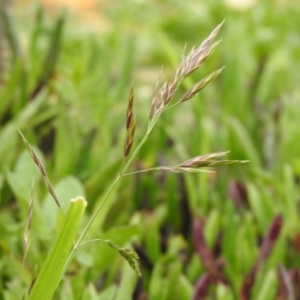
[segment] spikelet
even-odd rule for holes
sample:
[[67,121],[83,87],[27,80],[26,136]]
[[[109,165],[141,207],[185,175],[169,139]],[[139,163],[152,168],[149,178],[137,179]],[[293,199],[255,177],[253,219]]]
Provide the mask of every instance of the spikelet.
[[47,173],[46,173],[45,169],[35,153],[27,140],[23,134],[19,131],[20,134],[36,166],[40,172],[45,182],[47,188],[59,208],[61,208],[61,206],[57,196],[56,195],[48,177]]
[[124,148],[124,156],[125,158],[129,155],[134,139],[136,123],[136,117],[133,113],[134,92],[133,86],[132,84],[130,91],[128,99],[128,103],[126,115],[126,134]]

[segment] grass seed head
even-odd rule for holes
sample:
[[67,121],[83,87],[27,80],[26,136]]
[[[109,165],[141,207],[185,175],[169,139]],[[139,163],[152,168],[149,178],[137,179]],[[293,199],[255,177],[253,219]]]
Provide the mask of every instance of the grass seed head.
[[124,149],[124,155],[126,158],[129,154],[134,140],[136,124],[136,117],[134,116],[131,121],[130,126],[126,132],[125,144]]
[[[159,114],[165,106],[167,106],[174,96],[178,88],[182,81],[186,78],[193,72],[202,66],[202,65],[213,52],[221,41],[218,41],[212,44],[212,42],[216,36],[219,32],[224,22],[222,22],[217,26],[198,48],[193,47],[192,49],[186,56],[182,55],[178,68],[175,71],[170,81],[166,82],[159,87],[159,84],[157,84],[153,95],[150,112],[149,119],[151,120],[154,116]],[[212,73],[202,80],[186,93],[180,102],[186,101],[191,98],[195,95],[202,89],[211,81],[219,75],[221,71],[221,69]]]
[[188,160],[180,164],[179,167],[190,168],[196,168],[209,166],[214,162],[220,158],[225,156],[228,152],[214,152],[216,153],[212,153],[200,156],[195,157]]
[[133,84],[132,84],[129,95],[128,99],[128,103],[126,115],[126,133],[124,149],[124,157],[126,157],[129,155],[134,139],[135,130],[136,122],[136,118],[133,114],[133,110],[134,94]]
[[126,117],[126,129],[128,130],[130,126],[132,120],[133,110],[134,93],[133,85],[132,84],[130,91],[128,99],[128,103]]
[[183,102],[188,100],[192,98],[196,95],[203,89],[221,73],[224,68],[222,68],[220,69],[215,71],[210,74],[201,80],[197,83],[190,89],[184,94],[180,100],[180,102]]
[[23,141],[25,144],[36,166],[40,172],[45,182],[46,186],[48,190],[52,196],[55,202],[58,206],[60,209],[61,207],[61,206],[57,196],[56,195],[52,186],[45,170],[45,169],[32,148],[27,140],[20,130],[19,132],[22,137]]

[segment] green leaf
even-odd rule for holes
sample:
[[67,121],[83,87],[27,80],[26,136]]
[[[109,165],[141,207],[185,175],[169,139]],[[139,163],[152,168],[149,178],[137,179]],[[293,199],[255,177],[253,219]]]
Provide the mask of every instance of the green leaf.
[[[72,176],[68,176],[55,185],[53,187],[62,207],[63,211],[67,210],[69,204],[69,200],[77,196],[78,195],[85,196],[84,189],[80,181],[76,178]],[[43,216],[46,221],[49,231],[53,230],[57,224],[58,216],[60,212],[56,207],[55,203],[53,201],[52,197],[49,193],[44,201],[43,210]]]
[[51,300],[67,266],[68,258],[82,218],[87,203],[84,198],[80,197],[70,200],[70,206],[65,215],[61,229],[61,230],[53,247],[50,251],[43,266],[38,274],[35,282],[29,296],[29,300]]
[[100,300],[114,300],[115,298],[115,297],[117,290],[117,286],[114,284],[108,287],[103,291],[102,291],[97,299]]
[[137,279],[138,278],[134,272],[132,272],[131,268],[128,264],[124,264],[121,276],[122,280],[116,295],[115,300],[131,300],[135,287]]

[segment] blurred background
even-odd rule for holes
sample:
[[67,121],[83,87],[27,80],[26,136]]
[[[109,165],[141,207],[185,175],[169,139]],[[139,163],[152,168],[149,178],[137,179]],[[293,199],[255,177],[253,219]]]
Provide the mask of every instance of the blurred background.
[[[23,143],[18,131],[22,131],[42,161],[63,207],[67,208],[70,198],[84,195],[88,202],[85,224],[118,173],[122,162],[128,92],[133,81],[137,124],[134,148],[145,134],[153,91],[159,76],[164,80],[170,79],[182,55],[201,43],[218,24],[225,20],[219,36],[223,41],[204,65],[183,82],[178,92],[182,94],[206,75],[224,66],[223,73],[194,98],[164,113],[131,167],[132,172],[160,165],[176,165],[192,157],[217,151],[229,151],[229,159],[250,160],[249,164],[220,167],[210,174],[175,174],[159,172],[138,174],[124,178],[105,205],[88,233],[87,239],[98,238],[111,239],[120,245],[135,249],[139,255],[143,277],[139,279],[118,254],[105,244],[93,243],[79,250],[54,299],[179,299],[300,299],[300,222],[299,218],[300,144],[299,116],[300,112],[299,62],[300,58],[300,1],[215,0],[211,1],[192,0],[70,1],[1,1],[0,36],[0,299],[21,299],[32,279],[36,267],[41,265],[58,232],[61,217]],[[22,244],[33,176],[35,200],[30,246],[24,266]]]

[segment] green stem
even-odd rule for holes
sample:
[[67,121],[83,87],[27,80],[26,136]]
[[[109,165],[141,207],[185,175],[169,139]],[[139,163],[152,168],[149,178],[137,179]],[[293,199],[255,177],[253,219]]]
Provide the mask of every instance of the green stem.
[[127,176],[130,174],[134,174],[134,172],[126,174],[123,175],[123,172],[127,170],[133,160],[137,155],[142,146],[144,145],[148,138],[150,134],[160,115],[159,113],[148,125],[148,127],[145,135],[132,154],[127,161],[124,162],[121,168],[120,174],[119,174],[110,186],[102,201],[98,206],[92,215],[80,236],[73,247],[69,256],[63,273],[65,273],[66,269],[70,263],[74,256],[83,239],[99,212],[102,207],[105,203],[112,191],[122,178],[122,177]]
[[157,120],[156,118],[154,121],[150,126],[149,124],[146,134],[143,138],[127,161],[122,166],[120,174],[119,174],[110,186],[102,201],[98,206],[92,215],[88,222],[79,238],[72,249],[65,266],[65,271],[68,266],[73,258],[84,237],[98,214],[100,210],[105,203],[112,191],[119,182],[123,176],[127,176],[129,174],[123,175],[121,172],[126,171],[138,153],[141,148],[147,140],[152,129]]
[[128,173],[124,174],[122,174],[122,177],[130,176],[131,175],[140,173],[144,173],[158,170],[162,170],[162,168],[160,167],[153,167],[155,168],[151,168],[138,171]]
[[97,238],[98,239],[95,239],[89,240],[85,242],[80,244],[78,247],[81,247],[85,245],[93,242],[98,242],[96,241],[104,243],[108,243],[109,240],[105,240]]

